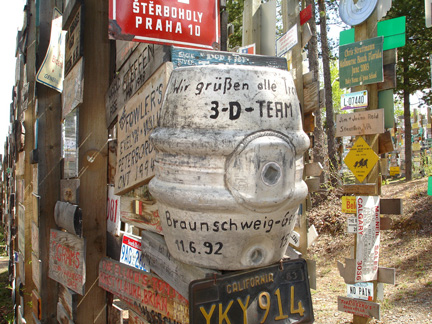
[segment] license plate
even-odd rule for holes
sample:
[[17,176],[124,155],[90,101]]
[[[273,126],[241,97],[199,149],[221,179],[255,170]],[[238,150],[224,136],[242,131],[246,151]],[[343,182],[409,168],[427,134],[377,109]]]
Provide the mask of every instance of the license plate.
[[361,91],[359,92],[349,93],[341,95],[341,106],[342,110],[351,109],[362,108],[366,108],[368,105],[368,92],[366,91]]
[[248,271],[232,273],[220,276],[193,281],[189,286],[190,323],[199,324],[208,324],[229,323],[236,324],[307,323],[313,323],[314,319],[306,263],[304,259],[285,261],[274,265]]
[[124,234],[122,242],[120,259],[120,263],[126,264],[137,269],[145,271],[149,271],[149,269],[146,269],[143,256],[141,249],[141,242],[139,238],[134,237],[129,234]]

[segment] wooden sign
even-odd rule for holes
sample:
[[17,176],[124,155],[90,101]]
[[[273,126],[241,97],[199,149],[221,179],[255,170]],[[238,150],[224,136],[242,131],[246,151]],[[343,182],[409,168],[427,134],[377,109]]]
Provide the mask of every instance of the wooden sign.
[[348,217],[347,220],[347,233],[352,234],[357,234],[357,218],[355,217]]
[[71,111],[79,106],[83,102],[84,90],[84,59],[80,59],[79,61],[65,78],[63,83],[62,104],[62,119],[64,119]]
[[37,319],[40,320],[42,319],[42,302],[39,294],[36,290],[32,290],[32,310]]
[[142,234],[142,246],[141,246],[145,264],[149,265],[152,271],[157,274],[160,278],[166,282],[183,296],[184,298],[188,298],[189,284],[194,280],[201,279],[211,275],[220,274],[217,271],[193,266],[178,261],[172,257],[168,249],[163,236],[154,233],[143,231]]
[[188,301],[183,297],[168,284],[155,275],[135,269],[108,258],[103,258],[99,264],[99,286],[122,300],[135,312],[140,316],[151,323],[158,323],[151,318],[159,318],[163,321],[175,321],[181,324],[189,324]]
[[384,80],[383,73],[383,42],[384,38],[382,36],[344,45],[339,47],[339,62],[340,88],[345,88],[381,82]]
[[311,162],[313,163],[308,163],[304,165],[304,171],[306,176],[313,176],[318,177],[322,174],[323,170],[323,167],[321,163],[319,162]]
[[38,257],[39,255],[39,229],[37,225],[33,220],[31,223],[31,245],[32,253],[35,253]]
[[64,71],[66,77],[69,73],[73,68],[78,61],[83,55],[83,48],[82,37],[83,31],[82,6],[80,5],[73,18],[67,30],[66,39],[65,64]]
[[136,227],[157,233],[162,233],[162,229],[156,201],[151,195],[148,188],[148,184],[143,186],[136,188],[121,196],[120,203],[121,201],[121,221],[132,225]]
[[357,218],[356,263],[356,282],[362,282],[376,280],[378,272],[379,251],[380,243],[380,219],[379,196],[356,196]]
[[353,173],[358,180],[358,181],[362,182],[367,176],[379,160],[378,156],[366,142],[362,137],[359,137],[345,158],[344,162],[347,166]]
[[316,82],[312,82],[304,86],[304,113],[312,112],[318,109],[319,107],[319,83],[318,81]]
[[377,134],[384,133],[384,109],[377,109],[375,110],[358,112],[346,114],[338,114],[336,117],[336,137],[347,136],[356,136],[372,134]]
[[117,167],[115,179],[115,194],[120,195],[144,183],[154,176],[154,165],[155,151],[149,139],[151,131],[158,126],[159,114],[168,80],[172,70],[172,63],[169,62],[164,64],[128,102],[121,112],[118,119],[118,138]]
[[81,236],[82,232],[82,212],[80,208],[76,205],[65,202],[57,201],[55,207],[54,214],[54,218],[57,226],[66,230],[70,233]]
[[128,324],[148,324],[148,321],[147,321],[139,315],[133,311],[131,310],[129,310],[129,320]]
[[32,271],[32,279],[38,291],[41,291],[42,275],[42,262],[34,252],[32,252],[32,258],[31,256],[32,265],[31,263]]
[[86,277],[85,254],[85,239],[71,234],[53,229],[50,229],[49,262],[49,272],[48,274],[50,278],[60,283],[81,295],[84,295]]
[[77,308],[78,302],[78,294],[60,284],[58,287],[59,287],[58,292],[58,301],[63,307],[63,308],[69,319],[73,320],[72,321],[76,319]]
[[74,324],[74,323],[71,318],[70,319],[65,309],[61,303],[59,301],[57,304],[57,319],[58,323],[67,324]]
[[376,303],[363,300],[343,297],[338,296],[338,311],[344,312],[363,317],[373,317],[379,320],[381,319],[380,312],[380,305]]
[[140,43],[120,40],[116,40],[115,42],[116,46],[116,67],[115,71],[119,71],[122,66],[126,62],[128,58],[133,52]]
[[109,38],[126,40],[140,42],[161,44],[210,49],[214,49],[214,44],[219,42],[220,33],[219,16],[219,0],[197,1],[182,0],[178,1],[156,0],[146,6],[142,5],[138,2],[127,0],[120,1],[109,0]]
[[215,64],[238,65],[263,66],[287,70],[287,62],[285,58],[279,58],[272,56],[241,54],[228,52],[212,51],[187,49],[175,47],[172,47],[171,54],[171,58],[174,68],[185,66],[191,66]]
[[115,195],[114,192],[114,186],[108,186],[107,209],[107,231],[112,234],[116,236],[120,236],[120,209],[121,211],[120,204],[120,196]]
[[78,204],[79,200],[79,194],[80,180],[78,179],[61,179],[60,182],[60,197],[63,202],[67,202],[73,204]]
[[23,256],[25,259],[25,249],[26,233],[25,228],[26,226],[25,221],[26,223],[25,209],[24,205],[23,205],[19,203],[18,206],[18,250]]
[[146,44],[140,44],[133,52],[125,64],[123,64],[117,75],[112,82],[106,95],[106,119],[107,127],[109,127],[117,116],[119,110],[123,108],[126,103],[141,87],[163,63],[169,61],[169,48],[160,45]]

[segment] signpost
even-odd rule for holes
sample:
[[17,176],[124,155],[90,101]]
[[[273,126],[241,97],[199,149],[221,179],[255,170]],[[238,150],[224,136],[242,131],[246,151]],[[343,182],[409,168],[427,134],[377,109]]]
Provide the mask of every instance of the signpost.
[[345,158],[344,161],[347,166],[353,173],[357,179],[361,182],[365,179],[370,172],[378,161],[379,159],[377,155],[373,150],[366,142],[362,137],[359,137],[350,151]]
[[360,283],[352,284],[347,284],[347,297],[351,298],[355,298],[365,300],[371,301],[373,300],[374,290],[373,283],[371,282],[358,282]]
[[361,41],[345,45],[339,47],[339,62],[340,84],[340,88],[352,87],[380,82],[384,81],[383,72],[383,36]]
[[384,133],[384,109],[378,109],[370,111],[371,110],[346,114],[338,114],[336,117],[336,137],[345,136],[349,136],[368,135],[375,134]]
[[338,310],[344,312],[350,313],[362,317],[373,317],[380,320],[380,305],[376,303],[362,300],[342,297],[338,296]]
[[214,44],[219,42],[219,0],[211,0],[207,1],[197,0],[181,0],[175,1],[161,0],[157,0],[150,2],[140,2],[132,0],[110,0],[109,5],[109,38],[114,39],[188,47],[192,47],[206,49],[214,49]]
[[365,108],[368,106],[368,94],[367,90],[363,90],[365,91],[360,91],[351,93],[343,94],[341,96],[341,109],[344,110],[350,109]]

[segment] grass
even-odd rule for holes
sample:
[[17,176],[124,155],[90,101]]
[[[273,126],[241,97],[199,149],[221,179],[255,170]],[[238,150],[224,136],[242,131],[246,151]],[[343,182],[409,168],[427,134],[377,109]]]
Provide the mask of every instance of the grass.
[[6,324],[13,323],[14,318],[13,305],[11,293],[11,288],[9,284],[8,275],[8,271],[0,272],[0,324]]

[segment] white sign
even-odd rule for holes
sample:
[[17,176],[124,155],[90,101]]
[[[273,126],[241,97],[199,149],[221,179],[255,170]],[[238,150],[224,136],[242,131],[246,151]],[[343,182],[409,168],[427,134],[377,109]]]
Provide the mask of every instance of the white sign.
[[432,27],[432,0],[425,0],[425,23],[427,28],[428,28]]
[[347,284],[347,297],[351,298],[355,298],[364,300],[373,301],[373,290],[374,292],[373,283],[371,282],[359,282],[361,283],[351,284]]
[[336,117],[336,137],[347,136],[356,136],[365,135],[380,134],[385,132],[384,123],[384,109],[374,109],[376,110],[371,110],[351,113],[347,114],[338,114]]
[[108,187],[107,210],[107,231],[112,234],[116,236],[120,236],[120,196],[115,195],[114,192],[114,186],[110,186]]
[[145,267],[144,260],[141,248],[141,239],[137,237],[132,236],[131,234],[124,234],[122,242],[120,261],[120,263],[126,264],[137,269],[145,271],[150,271],[149,267]]
[[282,56],[283,55],[293,48],[298,42],[297,31],[297,25],[294,25],[291,29],[279,38],[276,42],[276,53],[278,57]]
[[290,235],[289,242],[291,244],[295,246],[295,247],[299,247],[300,245],[300,234],[294,231],[292,231]]
[[363,282],[377,280],[379,253],[380,229],[380,200],[379,196],[356,196],[357,218],[357,234],[356,257],[356,271],[355,282]]
[[357,217],[348,217],[347,220],[347,233],[354,234],[358,233],[357,232]]
[[65,39],[66,31],[62,31],[62,16],[58,9],[54,8],[49,47],[44,60],[36,76],[36,80],[41,83],[60,92],[63,90],[64,67],[65,47]]
[[341,109],[344,110],[350,109],[365,108],[368,106],[368,93],[365,89],[365,91],[362,91],[344,94],[341,95]]

